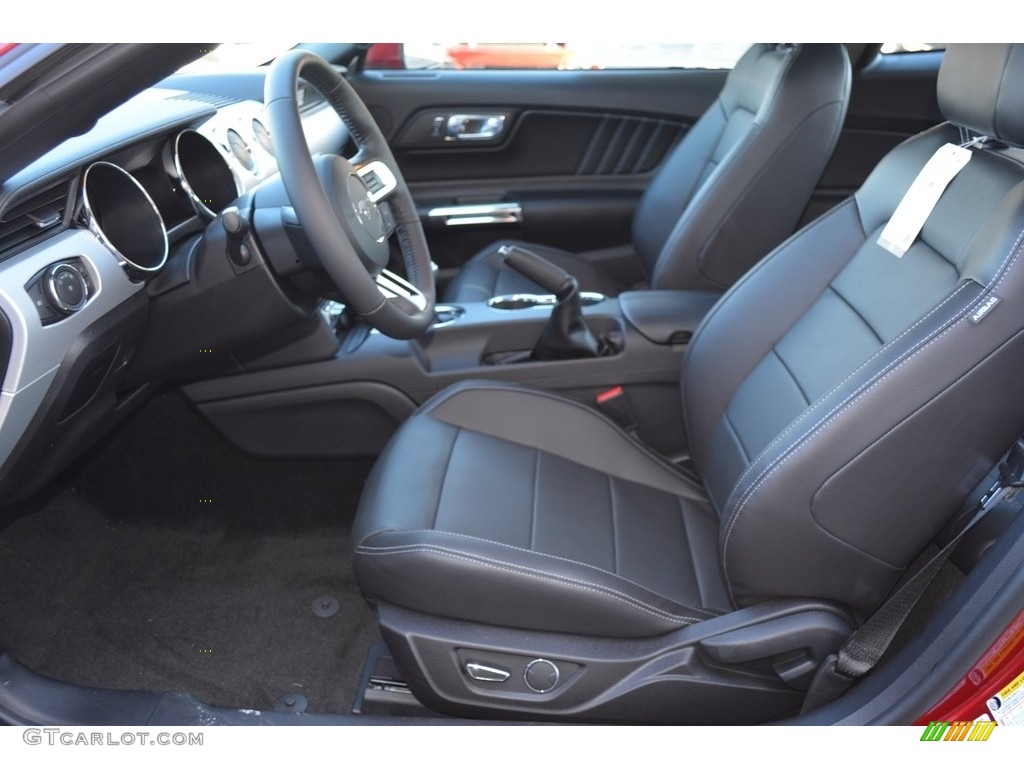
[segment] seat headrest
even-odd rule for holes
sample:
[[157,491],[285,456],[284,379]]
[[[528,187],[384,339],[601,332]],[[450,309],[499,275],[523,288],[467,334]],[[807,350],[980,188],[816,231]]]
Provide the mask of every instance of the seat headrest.
[[939,75],[937,89],[939,105],[944,116],[951,122],[976,132],[1016,146],[1024,146],[1024,44],[951,44],[945,52]]

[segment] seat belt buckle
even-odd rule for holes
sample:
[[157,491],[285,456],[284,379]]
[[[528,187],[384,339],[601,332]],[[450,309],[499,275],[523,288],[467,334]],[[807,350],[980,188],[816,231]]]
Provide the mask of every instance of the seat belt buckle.
[[999,465],[999,477],[980,501],[977,510],[988,510],[1003,500],[1011,501],[1024,484],[1024,438],[1019,438],[1007,452],[1005,460]]
[[600,411],[612,420],[635,439],[638,435],[639,424],[625,391],[621,384],[598,393],[595,398],[595,403]]

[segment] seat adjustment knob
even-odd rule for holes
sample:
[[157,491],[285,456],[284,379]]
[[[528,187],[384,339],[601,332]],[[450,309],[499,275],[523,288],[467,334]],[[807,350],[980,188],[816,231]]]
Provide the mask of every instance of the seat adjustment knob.
[[546,659],[535,659],[526,666],[524,673],[524,680],[528,688],[537,693],[544,693],[553,689],[559,683],[560,671],[556,664]]

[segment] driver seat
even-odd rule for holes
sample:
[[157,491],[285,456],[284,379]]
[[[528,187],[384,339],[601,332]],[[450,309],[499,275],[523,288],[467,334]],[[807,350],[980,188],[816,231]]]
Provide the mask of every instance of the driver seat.
[[[963,499],[1024,427],[1019,381],[1024,355],[1024,163],[1024,45],[959,45],[946,52],[937,89],[946,122],[900,145],[883,160],[855,195],[784,243],[728,291],[708,314],[690,344],[682,374],[685,427],[699,479],[675,467],[589,407],[546,391],[496,382],[468,381],[437,394],[400,428],[371,474],[353,529],[355,574],[378,609],[384,637],[416,697],[438,711],[575,719],[690,723],[760,722],[798,711],[813,672],[880,603],[902,572],[956,512]],[[970,146],[971,159],[950,184],[902,259],[877,244],[880,234],[925,163],[946,143],[962,144],[967,134],[991,137]]]

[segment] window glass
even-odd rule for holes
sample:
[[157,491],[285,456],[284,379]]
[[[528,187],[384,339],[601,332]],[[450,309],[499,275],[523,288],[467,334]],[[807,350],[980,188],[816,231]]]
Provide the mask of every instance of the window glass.
[[882,54],[923,52],[937,50],[944,50],[947,44],[945,43],[919,43],[906,42],[902,43],[883,43],[881,49]]
[[660,44],[572,42],[548,43],[458,43],[435,43],[377,44],[370,50],[366,64],[367,68],[448,69],[559,69],[564,70],[650,68],[692,68],[731,69],[750,43],[694,43]]
[[279,43],[226,43],[201,51],[204,55],[178,70],[182,73],[203,73],[213,71],[255,67],[269,62],[284,52],[295,46],[295,42]]

